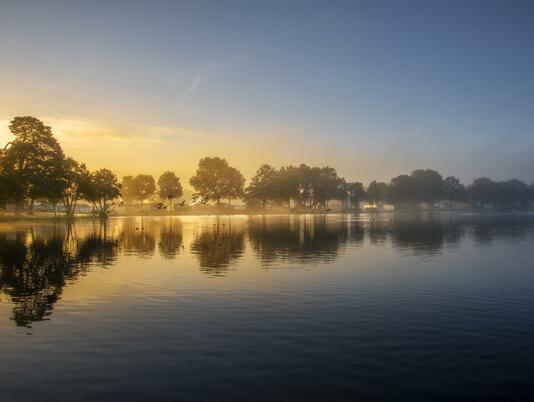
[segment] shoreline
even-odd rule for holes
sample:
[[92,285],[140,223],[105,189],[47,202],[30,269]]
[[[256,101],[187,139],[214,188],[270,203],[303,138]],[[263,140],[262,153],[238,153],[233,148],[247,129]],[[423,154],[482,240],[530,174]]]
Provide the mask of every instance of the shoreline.
[[[526,215],[534,213],[533,209],[525,210],[518,209],[514,210],[501,210],[489,209],[483,210],[463,209],[447,210],[443,209],[425,210],[389,210],[369,211],[343,210],[321,211],[295,210],[239,210],[225,211],[208,209],[204,210],[174,211],[170,212],[148,211],[143,212],[139,211],[130,213],[114,213],[109,215],[108,219],[117,218],[140,217],[170,217],[193,216],[254,216],[263,215],[267,216],[282,215],[355,215],[359,214],[382,215],[391,215],[440,214],[476,214],[509,215],[514,214]],[[0,222],[33,221],[68,221],[91,220],[101,220],[98,217],[85,214],[79,214],[72,217],[68,217],[64,215],[55,215],[48,213],[18,214],[5,213],[0,215]]]

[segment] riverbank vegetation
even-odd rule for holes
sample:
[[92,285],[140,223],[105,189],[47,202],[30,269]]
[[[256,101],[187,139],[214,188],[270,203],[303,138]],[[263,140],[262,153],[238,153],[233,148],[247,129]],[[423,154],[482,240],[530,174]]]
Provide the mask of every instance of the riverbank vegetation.
[[181,199],[184,192],[181,181],[172,171],[166,171],[157,179],[147,174],[123,177],[121,183],[114,173],[107,169],[91,171],[83,164],[65,155],[51,128],[34,117],[14,117],[9,128],[14,137],[2,150],[0,156],[0,205],[4,210],[19,214],[23,212],[32,215],[37,208],[71,217],[81,212],[105,218],[112,213],[136,213],[180,211],[215,211],[237,209],[244,211],[283,211],[289,208],[297,211],[326,212],[333,210],[356,211],[363,209],[379,210],[388,206],[395,209],[444,209],[463,208],[530,209],[534,201],[534,185],[515,179],[497,182],[482,176],[466,186],[454,177],[444,177],[436,170],[422,169],[392,178],[389,183],[373,181],[367,186],[359,182],[345,180],[331,167],[311,167],[305,164],[284,166],[278,168],[263,163],[248,183],[241,172],[221,157],[205,157],[200,160],[195,175],[188,180],[194,191],[190,199]]

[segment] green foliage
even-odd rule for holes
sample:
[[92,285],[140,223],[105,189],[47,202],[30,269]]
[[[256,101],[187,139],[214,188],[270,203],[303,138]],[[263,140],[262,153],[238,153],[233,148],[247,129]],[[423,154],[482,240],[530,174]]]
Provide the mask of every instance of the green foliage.
[[369,185],[367,189],[367,200],[374,208],[379,203],[385,202],[389,192],[388,184],[381,182],[372,181]]
[[153,176],[145,174],[141,174],[134,177],[128,176],[123,177],[122,186],[122,198],[127,202],[138,201],[142,203],[147,199],[154,195],[156,191],[156,185]]
[[240,198],[244,196],[244,186],[245,180],[242,174],[236,169],[228,165],[227,160],[217,157],[207,157],[200,160],[195,176],[190,178],[190,183],[193,187],[195,191],[193,198],[203,202],[212,201],[219,203],[221,199],[227,199]]
[[442,188],[443,197],[447,200],[452,204],[452,202],[462,202],[466,201],[467,196],[466,187],[462,184],[460,182],[456,177],[451,176],[444,179],[443,183]]
[[413,170],[411,174],[414,190],[415,201],[430,204],[430,205],[442,199],[443,178],[437,171],[429,169],[423,170],[424,169]]
[[158,194],[160,198],[172,200],[172,199],[181,197],[183,193],[182,184],[181,186],[180,180],[175,174],[174,172],[166,171],[159,177],[158,182]]
[[250,184],[245,191],[247,203],[252,204],[256,203],[260,205],[264,208],[266,207],[268,201],[273,199],[273,196],[276,191],[276,180],[278,173],[275,168],[267,164],[262,164],[258,169]]
[[412,206],[415,202],[416,193],[416,189],[414,180],[411,176],[405,175],[399,175],[391,180],[388,191],[388,200],[397,206],[412,204]]
[[5,197],[7,202],[16,203],[20,208],[27,200],[32,204],[35,199],[54,197],[55,193],[51,191],[54,186],[55,172],[59,169],[64,156],[61,147],[53,135],[50,127],[45,125],[39,120],[33,117],[28,116],[24,117],[15,117],[11,122],[9,128],[15,138],[4,148],[0,162],[0,171],[1,181],[6,191]]
[[498,191],[498,184],[494,182],[488,178],[479,178],[474,180],[473,184],[468,187],[468,193],[469,199],[473,202],[484,206],[496,203]]
[[364,187],[362,183],[358,182],[352,182],[346,184],[346,190],[349,202],[352,207],[358,209],[361,202],[366,199],[367,194]]
[[[348,183],[331,167],[311,167],[305,164],[284,166],[278,169],[266,164],[261,165],[245,190],[245,179],[239,170],[230,166],[225,159],[217,157],[207,157],[200,160],[196,174],[188,180],[195,190],[194,198],[203,203],[244,198],[247,204],[265,208],[269,204],[279,204],[304,208],[326,208],[331,200],[339,200],[345,207],[347,203],[357,208],[362,200],[366,200],[374,206],[384,203],[391,203],[398,207],[408,206],[416,208],[422,204],[432,207],[439,201],[448,200],[452,208],[453,202],[466,203],[479,207],[518,208],[528,208],[534,200],[534,183],[529,186],[518,179],[496,182],[488,178],[478,178],[467,188],[455,177],[442,178],[441,174],[435,170],[423,169],[414,170],[410,175],[401,175],[393,178],[389,184],[373,181],[365,190],[362,184],[357,182]],[[50,127],[33,117],[14,117],[9,128],[14,137],[0,152],[0,205],[13,204],[18,212],[26,205],[30,212],[35,201],[46,201],[54,205],[62,204],[67,215],[73,216],[78,201],[84,199],[93,203],[95,212],[104,217],[108,215],[121,191],[115,175],[106,168],[90,173],[85,166],[65,156]],[[122,182],[122,197],[125,202],[138,201],[142,203],[156,193],[156,184],[153,176],[141,174],[137,176],[125,176]],[[174,173],[167,171],[158,178],[158,196],[171,200],[182,196],[183,189],[179,179]]]
[[93,202],[95,212],[101,217],[104,218],[108,216],[113,204],[113,200],[117,198],[120,194],[120,190],[121,186],[118,182],[116,175],[107,169],[101,169],[91,173],[91,174],[85,190],[84,198],[89,201]]
[[490,205],[494,207],[505,208],[525,208],[532,199],[532,193],[528,186],[523,182],[516,179],[500,182],[495,182],[488,178],[478,178],[468,187],[467,191],[469,199],[473,204],[483,207]]

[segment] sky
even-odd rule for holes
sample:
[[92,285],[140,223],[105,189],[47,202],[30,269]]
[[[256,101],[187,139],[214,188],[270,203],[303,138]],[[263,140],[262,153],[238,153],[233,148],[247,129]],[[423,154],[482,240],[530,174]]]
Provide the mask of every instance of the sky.
[[434,168],[445,176],[454,175],[467,182],[484,175],[500,181],[514,177],[534,182],[534,2],[526,1],[242,1],[19,1],[0,0],[0,145],[9,141],[8,122],[15,116],[33,115],[51,126],[67,154],[95,169],[107,166],[119,176],[142,173],[157,175],[168,169],[176,172],[186,184],[202,156],[223,156],[250,178],[260,163],[333,165],[344,178],[368,183],[374,179],[388,181],[391,177],[420,168]]

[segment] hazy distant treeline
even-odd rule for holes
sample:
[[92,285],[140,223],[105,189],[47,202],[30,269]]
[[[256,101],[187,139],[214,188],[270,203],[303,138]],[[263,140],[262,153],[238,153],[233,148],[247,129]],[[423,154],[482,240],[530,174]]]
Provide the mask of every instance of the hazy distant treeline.
[[14,117],[9,127],[15,138],[5,146],[0,155],[0,202],[2,206],[13,205],[16,211],[24,210],[31,212],[36,201],[62,206],[67,215],[73,215],[80,199],[92,203],[94,213],[104,217],[117,205],[139,203],[160,200],[157,209],[171,209],[178,204],[182,207],[199,204],[244,201],[248,207],[261,208],[280,206],[308,209],[328,209],[330,201],[336,201],[344,208],[358,210],[363,202],[373,209],[385,204],[391,204],[398,208],[417,208],[422,205],[431,208],[460,205],[476,207],[513,208],[529,208],[534,200],[534,183],[530,185],[516,179],[496,183],[488,178],[479,178],[467,187],[454,177],[443,178],[439,172],[427,169],[414,170],[410,175],[401,175],[394,178],[388,183],[372,181],[366,188],[362,183],[345,181],[332,167],[287,166],[276,168],[267,164],[261,165],[246,187],[244,175],[236,168],[230,166],[226,160],[218,157],[207,157],[200,160],[196,174],[188,180],[195,191],[191,200],[181,200],[183,189],[180,179],[171,171],[164,172],[156,181],[152,175],[125,176],[120,183],[113,171],[102,169],[90,172],[85,165],[66,156],[51,129],[35,117]]

